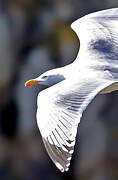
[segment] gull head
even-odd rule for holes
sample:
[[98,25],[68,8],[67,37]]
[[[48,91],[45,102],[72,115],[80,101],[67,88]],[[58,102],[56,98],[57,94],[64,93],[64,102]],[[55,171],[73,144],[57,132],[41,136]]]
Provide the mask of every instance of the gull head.
[[62,81],[66,79],[65,78],[64,74],[59,72],[58,69],[52,69],[54,70],[50,70],[44,73],[38,77],[34,79],[28,80],[25,84],[25,86],[30,86],[39,84],[44,85],[48,87],[49,87]]

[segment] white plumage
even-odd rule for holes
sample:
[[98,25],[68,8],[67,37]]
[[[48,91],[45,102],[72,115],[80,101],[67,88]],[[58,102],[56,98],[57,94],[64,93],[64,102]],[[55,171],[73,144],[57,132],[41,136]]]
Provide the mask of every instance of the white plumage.
[[78,124],[83,112],[95,96],[99,93],[107,93],[118,89],[118,8],[114,8],[112,9],[106,10],[90,14],[81,18],[76,21],[71,25],[72,29],[76,32],[80,40],[80,49],[76,59],[73,63],[62,68],[54,69],[47,72],[35,79],[26,82],[25,86],[30,86],[36,84],[43,84],[51,87],[42,91],[38,96],[38,103],[37,118],[38,126],[40,130],[45,146],[50,157],[57,167],[59,169],[63,172],[68,170],[70,162],[74,148]]

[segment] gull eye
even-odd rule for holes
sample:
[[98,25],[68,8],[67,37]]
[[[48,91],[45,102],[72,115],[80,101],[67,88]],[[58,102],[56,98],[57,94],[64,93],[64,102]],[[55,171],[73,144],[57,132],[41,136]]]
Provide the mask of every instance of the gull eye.
[[41,78],[45,80],[47,77],[48,76],[44,76]]

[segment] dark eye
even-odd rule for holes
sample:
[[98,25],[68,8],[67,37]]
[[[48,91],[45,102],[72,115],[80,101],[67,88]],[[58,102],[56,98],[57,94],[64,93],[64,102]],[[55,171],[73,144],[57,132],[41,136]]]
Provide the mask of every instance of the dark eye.
[[46,79],[47,77],[48,76],[43,76],[42,79]]

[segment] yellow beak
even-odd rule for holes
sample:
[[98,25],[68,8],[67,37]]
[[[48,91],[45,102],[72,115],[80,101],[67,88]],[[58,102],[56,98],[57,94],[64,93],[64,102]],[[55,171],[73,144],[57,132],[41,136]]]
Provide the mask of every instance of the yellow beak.
[[25,83],[25,87],[28,86],[37,85],[39,82],[40,81],[30,80]]

